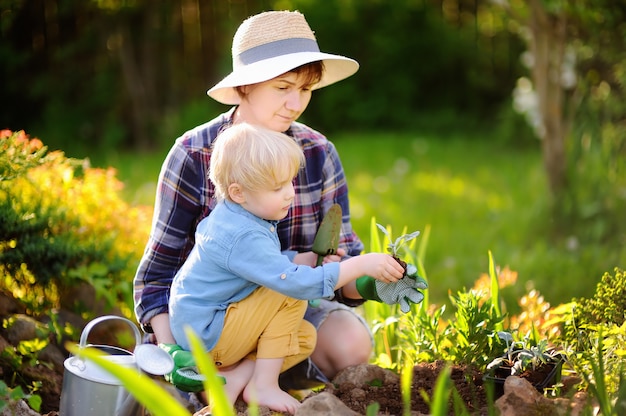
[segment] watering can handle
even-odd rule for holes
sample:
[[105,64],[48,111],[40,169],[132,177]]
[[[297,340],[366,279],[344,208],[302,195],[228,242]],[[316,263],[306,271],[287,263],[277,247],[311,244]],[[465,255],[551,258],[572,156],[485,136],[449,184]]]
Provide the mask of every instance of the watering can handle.
[[82,348],[86,347],[89,333],[93,328],[96,325],[104,321],[114,319],[123,321],[129,324],[129,326],[133,329],[135,336],[136,341],[136,345],[141,344],[142,339],[139,330],[135,324],[129,320],[125,318],[113,315],[106,315],[97,318],[91,321],[86,325],[81,334],[80,342],[79,347]]

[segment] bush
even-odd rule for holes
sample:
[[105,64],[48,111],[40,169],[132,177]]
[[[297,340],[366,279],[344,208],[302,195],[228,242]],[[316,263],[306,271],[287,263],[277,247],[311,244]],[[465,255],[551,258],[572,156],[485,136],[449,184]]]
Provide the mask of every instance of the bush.
[[620,326],[624,323],[626,310],[626,274],[619,268],[615,268],[615,275],[613,276],[608,272],[605,273],[596,287],[596,291],[592,297],[586,298],[575,299],[577,305],[574,316],[576,321],[580,324],[598,324],[600,323],[613,324]]
[[[149,232],[151,209],[144,207],[130,207],[119,195],[123,185],[115,176],[115,169],[91,169],[88,160],[67,158],[62,152],[49,152],[39,139],[30,139],[23,131],[15,132],[5,130],[0,133],[0,217],[4,218],[0,225],[0,258],[1,286],[21,298],[31,314],[37,314],[60,306],[62,294],[80,282],[90,283],[109,307],[118,306],[129,314],[128,305],[132,304],[131,280]],[[74,299],[62,306],[81,312],[81,305],[73,304]]]

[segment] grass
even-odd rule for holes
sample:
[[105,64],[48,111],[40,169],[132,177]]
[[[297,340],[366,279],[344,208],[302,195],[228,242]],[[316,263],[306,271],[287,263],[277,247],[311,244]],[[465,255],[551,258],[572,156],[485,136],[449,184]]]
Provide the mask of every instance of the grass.
[[[472,133],[449,134],[444,137],[406,133],[338,134],[332,137],[340,153],[350,188],[353,227],[369,247],[371,218],[400,232],[405,225],[409,231],[431,228],[424,266],[429,276],[431,301],[437,304],[448,303],[448,293],[471,287],[480,274],[488,273],[489,262],[488,251],[492,252],[497,266],[508,266],[519,274],[517,287],[505,289],[502,295],[510,306],[530,287],[535,287],[554,305],[591,293],[604,272],[619,266],[603,259],[620,258],[607,247],[588,247],[572,238],[557,240],[550,239],[549,225],[551,221],[547,208],[548,193],[539,146],[521,148],[493,143]],[[152,205],[159,170],[166,150],[144,155],[117,154],[104,156],[93,162],[97,166],[115,166],[118,170],[118,177],[127,184],[124,194],[130,203]]]

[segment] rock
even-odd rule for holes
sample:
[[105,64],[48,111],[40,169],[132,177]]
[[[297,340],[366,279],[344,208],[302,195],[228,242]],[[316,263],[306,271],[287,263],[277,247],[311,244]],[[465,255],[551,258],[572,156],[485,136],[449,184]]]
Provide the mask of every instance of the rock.
[[111,315],[124,316],[118,308],[109,306],[104,298],[98,294],[96,289],[89,283],[85,281],[80,281],[72,285],[66,285],[61,288],[60,299],[60,304],[65,306],[67,310],[86,310],[91,312],[95,316]]
[[[582,391],[574,394],[573,399],[559,398],[555,398],[555,406],[560,409],[564,409],[563,414],[570,416],[581,416],[585,414],[589,411],[589,406],[587,393]],[[595,408],[590,414],[599,414],[599,409]]]
[[367,364],[359,364],[359,365],[346,368],[337,374],[337,376],[332,380],[334,384],[352,383],[356,386],[362,386],[366,384],[370,384],[376,380],[380,381],[382,385],[397,384],[399,381],[399,376],[391,370],[385,369],[375,365]]
[[11,316],[12,323],[7,327],[7,339],[12,345],[17,346],[20,341],[32,340],[38,338],[38,327],[42,328],[45,326],[33,318],[23,314],[16,314]]
[[[11,345],[4,337],[0,335],[0,351],[2,351]],[[1,369],[0,371],[1,373]]]
[[569,392],[575,390],[577,385],[579,385],[583,381],[581,377],[577,376],[563,376],[561,380],[562,388],[563,392]]
[[506,378],[504,385],[504,395],[499,398],[495,403],[496,408],[500,411],[500,416],[524,416],[547,415],[564,415],[569,414],[568,406],[546,397],[539,393],[535,387],[525,379],[519,377],[511,376]]
[[322,415],[345,416],[358,416],[360,415],[350,409],[334,395],[323,391],[322,393],[312,396],[305,400],[295,413],[295,416],[315,416]]
[[16,299],[8,292],[1,290],[0,293],[0,316],[7,316],[12,314],[19,313],[24,314],[26,309],[24,305]]
[[48,344],[44,349],[39,352],[38,356],[39,360],[44,362],[51,363],[54,367],[55,371],[63,374],[64,368],[64,362],[66,358],[64,354],[59,347],[53,344]]
[[16,402],[10,402],[7,407],[1,413],[0,411],[0,416],[39,416],[39,414],[30,408],[24,400],[20,400]]

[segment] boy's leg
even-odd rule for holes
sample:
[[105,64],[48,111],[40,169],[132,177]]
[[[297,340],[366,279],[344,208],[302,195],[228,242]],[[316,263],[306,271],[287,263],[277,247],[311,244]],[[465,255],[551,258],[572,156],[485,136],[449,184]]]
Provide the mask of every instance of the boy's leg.
[[258,358],[285,358],[280,372],[287,370],[310,356],[315,346],[317,334],[314,327],[308,322],[303,319],[304,314],[307,305],[306,301],[285,297],[281,307],[273,319],[268,325],[259,339],[256,354]]
[[264,287],[260,287],[244,300],[230,305],[226,313],[224,327],[220,338],[215,347],[210,353],[217,368],[230,366],[246,358],[255,359],[257,354],[263,358],[270,358],[287,357],[284,367],[289,368],[310,355],[316,343],[316,332],[312,325],[302,318],[308,302],[294,299],[273,291]]
[[275,411],[293,413],[294,415],[300,404],[298,400],[286,392],[280,389],[278,382],[278,377],[284,365],[284,358],[260,358],[259,356],[255,362],[253,375],[243,392],[243,400],[250,404],[255,403],[261,406],[266,406]]
[[373,337],[365,320],[356,313],[354,308],[346,306],[335,301],[321,300],[318,307],[308,307],[305,316],[305,320],[311,323],[317,330],[317,344],[313,353],[309,358],[281,374],[280,379],[280,386],[286,390],[295,390],[308,389],[328,383],[337,373],[348,366],[368,362],[373,346]]
[[243,391],[245,387],[250,381],[254,372],[255,362],[249,359],[243,359],[237,364],[224,368],[219,371],[220,375],[225,378],[227,382],[224,386],[224,390],[231,404],[234,405],[240,395]]
[[[278,379],[280,373],[308,357],[311,353],[315,344],[316,334],[315,330],[311,324],[303,320],[304,313],[308,302],[286,297],[282,297],[281,306],[260,337],[258,342],[256,362],[253,375],[243,394],[244,400],[249,403],[255,402],[261,405],[277,411],[295,413],[301,402],[279,388]],[[276,301],[281,299],[277,296]]]
[[[254,375],[249,363],[259,355],[259,358],[280,358],[279,372],[301,361],[310,355],[315,344],[316,332],[312,325],[302,319],[307,303],[280,294],[262,287],[240,302],[230,305],[226,313],[224,329],[216,346],[210,353],[221,375],[226,378],[228,395],[234,402],[245,386]],[[274,378],[277,389],[278,372]]]

